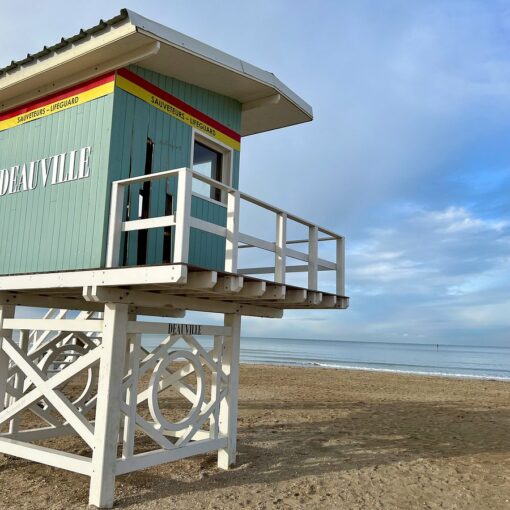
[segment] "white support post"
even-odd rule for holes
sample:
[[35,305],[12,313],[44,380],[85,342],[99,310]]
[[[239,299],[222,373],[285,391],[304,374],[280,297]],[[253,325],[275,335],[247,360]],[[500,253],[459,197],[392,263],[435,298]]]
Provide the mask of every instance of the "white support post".
[[180,263],[186,264],[188,261],[189,246],[190,228],[192,185],[192,174],[190,170],[185,168],[178,171],[178,179],[177,200],[175,218],[176,223],[173,262],[177,264]]
[[339,237],[336,242],[336,291],[337,295],[344,296],[345,294],[345,237]]
[[318,290],[318,226],[310,226],[309,229],[309,248],[308,271],[308,288],[311,290]]
[[210,414],[210,428],[209,435],[210,439],[218,439],[218,420],[220,403],[221,383],[221,379],[220,375],[222,370],[222,360],[223,336],[215,335],[214,340],[213,358],[215,369],[212,374],[211,387],[211,397],[215,402],[216,410]]
[[[129,414],[124,417],[123,436],[123,442],[122,459],[130,459],[134,453],[134,438],[136,426],[137,401],[140,357],[141,339],[141,334],[128,334],[128,339],[126,353],[126,375],[131,378],[129,385],[126,389],[125,400],[126,407],[129,409]],[[129,316],[129,321],[136,321],[136,315]]]
[[225,271],[232,273],[237,273],[238,261],[239,228],[240,198],[240,194],[238,190],[228,192],[227,201],[227,212],[226,235],[226,246]]
[[7,305],[0,305],[0,412],[5,409],[6,391],[8,374],[9,364],[9,358],[3,349],[3,338],[12,339],[12,330],[4,330],[3,327],[4,320],[14,318],[15,312],[15,306]]
[[[26,354],[28,350],[30,337],[30,330],[21,330],[20,335],[20,341],[19,346],[21,351]],[[14,390],[18,393],[22,394],[25,380],[25,374],[20,369],[14,378]],[[9,434],[17,433],[19,430],[20,415],[18,415],[10,421],[9,428]],[[15,399],[13,398],[11,405],[14,403]]]
[[286,268],[287,232],[287,213],[279,213],[276,217],[276,232],[275,255],[275,283],[285,284]]
[[241,316],[236,314],[225,314],[224,326],[232,328],[231,336],[225,336],[224,341],[223,359],[222,360],[223,372],[228,376],[228,389],[226,397],[222,401],[220,406],[219,421],[219,437],[227,437],[227,447],[218,451],[218,467],[222,469],[227,469],[236,462],[237,423],[237,415],[239,372],[240,338]]
[[105,306],[102,345],[98,347],[101,351],[98,385],[96,415],[94,437],[94,447],[92,459],[92,473],[90,483],[89,504],[99,508],[109,508],[113,506],[117,457],[117,448],[120,425],[120,411],[122,395],[122,382],[124,374],[124,361],[127,337],[128,311],[128,305],[124,304],[106,303]]
[[124,186],[114,181],[112,187],[110,213],[107,247],[107,252],[106,267],[110,268],[119,266],[120,260],[120,250],[122,227],[124,196]]

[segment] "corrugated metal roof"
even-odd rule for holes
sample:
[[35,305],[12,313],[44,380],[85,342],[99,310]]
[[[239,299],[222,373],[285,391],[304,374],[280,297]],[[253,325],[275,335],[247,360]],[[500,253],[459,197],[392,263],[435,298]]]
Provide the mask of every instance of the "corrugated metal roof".
[[[38,96],[33,91],[53,90],[67,80],[67,77],[82,76],[82,70],[97,70],[104,64],[101,72],[114,69],[109,63],[120,61],[117,68],[134,63],[151,70],[238,100],[243,105],[241,135],[244,136],[313,120],[312,107],[273,74],[166,26],[142,16],[128,9],[122,9],[118,15],[106,21],[101,20],[98,24],[88,29],[81,29],[79,33],[52,46],[46,46],[40,51],[0,69],[0,111],[23,103],[27,96],[33,99]],[[157,41],[158,50],[138,54],[137,51]]]
[[0,69],[0,77],[5,74],[11,71],[36,60],[58,51],[72,44],[104,30],[128,18],[129,14],[127,9],[121,9],[120,13],[116,16],[106,21],[101,19],[97,25],[87,29],[82,29],[75,35],[67,38],[62,37],[60,42],[51,46],[46,46],[39,52],[32,54],[28,53],[26,58],[16,61],[13,60],[9,65]]

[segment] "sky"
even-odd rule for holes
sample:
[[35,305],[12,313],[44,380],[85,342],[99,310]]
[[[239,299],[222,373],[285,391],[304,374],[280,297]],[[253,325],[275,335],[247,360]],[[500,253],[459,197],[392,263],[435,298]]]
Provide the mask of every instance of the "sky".
[[270,71],[314,107],[314,122],[244,138],[242,144],[240,184],[241,190],[347,236],[347,291],[352,303],[347,311],[287,312],[285,320],[244,318],[243,336],[330,338],[346,340],[447,343],[504,344],[510,337],[510,1],[431,0],[346,0],[309,2],[294,0],[224,1],[220,2],[151,0],[125,2],[89,0],[85,9],[71,8],[69,2],[50,0],[43,2],[0,0],[2,24],[0,58],[2,65],[19,58],[116,14],[124,6]]

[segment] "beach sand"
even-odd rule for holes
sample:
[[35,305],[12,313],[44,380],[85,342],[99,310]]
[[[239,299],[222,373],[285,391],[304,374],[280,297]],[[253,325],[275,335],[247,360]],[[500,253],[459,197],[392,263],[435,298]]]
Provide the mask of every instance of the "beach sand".
[[[117,481],[116,508],[131,509],[378,509],[510,509],[510,384],[502,382],[442,378],[332,369],[254,366],[244,365],[241,370],[238,435],[238,465],[228,472],[217,470],[215,455],[200,456],[119,477]],[[88,478],[19,459],[6,458],[0,455],[0,509],[83,509],[87,507]],[[81,452],[72,439],[61,439],[54,444],[65,444],[70,451]]]

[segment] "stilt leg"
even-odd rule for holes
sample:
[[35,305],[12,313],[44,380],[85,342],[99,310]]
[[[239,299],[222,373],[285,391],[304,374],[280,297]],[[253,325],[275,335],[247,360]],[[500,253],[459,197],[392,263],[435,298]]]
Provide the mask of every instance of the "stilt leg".
[[226,336],[224,342],[223,361],[222,359],[223,370],[228,377],[228,392],[226,398],[221,402],[219,420],[219,432],[220,436],[227,437],[228,441],[227,448],[218,451],[218,466],[222,469],[227,469],[236,462],[237,421],[237,406],[238,396],[239,374],[240,336],[241,316],[233,314],[225,314],[225,326],[233,328],[231,336]]
[[[123,447],[122,456],[124,459],[132,457],[134,452],[134,441],[137,409],[136,404],[138,393],[137,389],[138,387],[140,355],[141,334],[129,334],[126,352],[126,375],[131,376],[131,381],[123,397],[129,409],[129,413],[124,417],[123,434]],[[136,316],[129,316],[129,320],[136,321]]]
[[92,460],[92,466],[93,470],[90,483],[89,504],[99,508],[109,508],[113,507],[115,480],[115,474],[120,423],[120,405],[122,397],[122,380],[124,373],[124,361],[127,337],[128,306],[124,304],[105,303],[103,335],[101,349],[97,404],[94,438],[95,444]]
[[[22,330],[20,333],[20,339],[19,346],[22,351],[26,354],[28,350],[29,344],[29,338],[30,332],[26,330]],[[23,392],[23,387],[25,379],[25,374],[21,371],[15,375],[14,382],[14,388],[22,394]],[[9,427],[9,433],[15,433],[19,431],[20,416],[19,415],[11,420]],[[15,402],[16,399],[12,398],[11,403]]]
[[3,322],[5,319],[14,318],[15,310],[15,306],[7,305],[0,305],[0,413],[5,407],[6,391],[9,363],[9,359],[2,346],[3,337],[12,338],[12,330],[3,330]]

